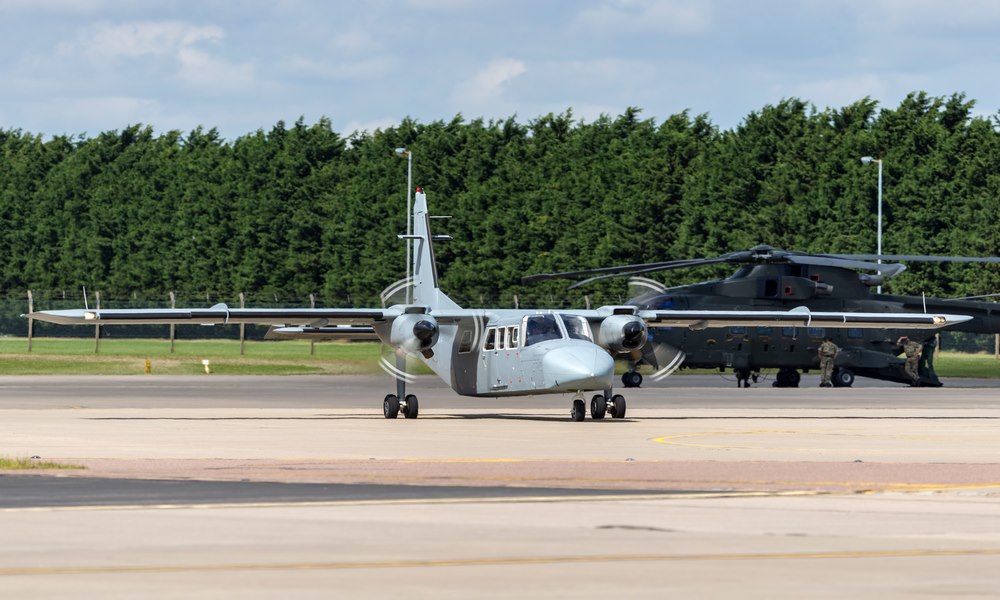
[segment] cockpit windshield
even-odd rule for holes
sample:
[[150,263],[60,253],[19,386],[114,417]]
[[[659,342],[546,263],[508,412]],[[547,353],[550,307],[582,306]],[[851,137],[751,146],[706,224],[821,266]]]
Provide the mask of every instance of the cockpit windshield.
[[544,314],[542,315],[534,315],[526,317],[525,322],[525,346],[530,346],[534,344],[550,340],[562,338],[562,334],[559,328],[554,315],[550,314]]
[[570,339],[591,340],[591,331],[588,323],[586,319],[580,316],[574,315],[561,315],[562,320],[566,329],[568,335]]

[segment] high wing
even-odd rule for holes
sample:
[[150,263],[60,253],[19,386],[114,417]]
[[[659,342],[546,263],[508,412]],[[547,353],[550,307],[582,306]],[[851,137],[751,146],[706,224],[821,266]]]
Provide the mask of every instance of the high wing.
[[[424,307],[395,306],[383,309],[291,308],[230,308],[222,304],[208,308],[146,309],[81,309],[37,311],[24,316],[32,319],[60,324],[126,325],[134,324],[263,324],[289,328],[287,332],[277,331],[278,335],[300,331],[335,332],[339,326],[344,334],[361,333],[357,328],[367,329],[377,321],[389,321],[407,312],[425,312],[443,321],[484,314],[482,310],[462,309],[429,310]],[[694,329],[740,326],[929,329],[945,327],[970,320],[968,315],[904,313],[814,312],[802,307],[786,311],[704,311],[640,310],[630,306],[609,306],[591,310],[574,310],[558,311],[582,316],[595,323],[611,316],[626,315],[640,318],[650,327],[686,327]],[[536,311],[523,311],[528,314]]]
[[404,313],[402,308],[394,307],[381,309],[295,308],[230,308],[222,303],[208,308],[136,309],[80,309],[37,311],[24,316],[36,320],[60,324],[126,325],[139,324],[256,324],[287,326],[306,326],[316,328],[330,326],[370,327],[375,321],[390,320]]
[[713,311],[641,310],[628,306],[600,307],[595,310],[566,312],[580,315],[591,321],[601,321],[612,315],[630,315],[642,319],[648,327],[685,327],[695,330],[733,326],[820,327],[843,328],[899,329],[933,329],[946,327],[967,321],[973,317],[965,315],[908,313],[817,312],[811,311],[804,307],[799,307],[786,311]]

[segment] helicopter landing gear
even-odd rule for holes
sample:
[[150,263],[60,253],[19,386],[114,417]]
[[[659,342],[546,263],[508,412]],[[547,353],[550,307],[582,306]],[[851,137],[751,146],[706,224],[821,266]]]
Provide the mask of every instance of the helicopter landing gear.
[[757,383],[758,377],[758,373],[749,371],[750,369],[739,368],[734,370],[737,380],[737,387],[749,388],[751,379],[752,379],[753,383]]
[[833,372],[831,380],[834,387],[851,387],[855,379],[855,375],[851,370],[844,368],[838,368]]
[[625,388],[637,388],[641,386],[644,377],[636,371],[628,371],[622,375],[621,379]]
[[801,375],[797,370],[789,368],[782,368],[777,372],[776,380],[773,384],[774,387],[785,388],[785,387],[794,388],[798,387],[801,379]]
[[586,412],[585,404],[582,398],[574,398],[570,414],[572,420],[576,422],[580,422],[584,420]]

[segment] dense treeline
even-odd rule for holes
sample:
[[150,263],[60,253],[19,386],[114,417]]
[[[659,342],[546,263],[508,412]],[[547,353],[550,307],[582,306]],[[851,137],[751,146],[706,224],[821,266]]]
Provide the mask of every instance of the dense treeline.
[[[680,113],[660,122],[641,118],[638,108],[588,123],[576,121],[570,112],[546,115],[526,123],[456,119],[425,124],[408,120],[386,130],[343,137],[328,122],[281,124],[227,142],[214,129],[158,134],[140,124],[90,137],[43,137],[16,129],[0,131],[0,291],[101,289],[107,297],[165,298],[167,292],[230,298],[241,289],[263,297],[304,298],[314,292],[321,304],[371,303],[382,288],[402,277],[404,249],[396,234],[405,230],[406,161],[393,156],[397,146],[413,150],[415,184],[427,189],[432,212],[454,216],[436,224],[456,240],[437,248],[443,284],[459,298],[487,298],[507,305],[515,292],[526,298],[561,293],[562,284],[521,287],[521,274],[641,261],[706,256],[766,243],[783,248],[818,252],[874,253],[877,169],[858,160],[863,154],[884,158],[884,252],[1000,256],[1000,134],[998,118],[977,116],[963,94],[939,98],[917,92],[894,108],[880,108],[869,98],[839,109],[818,111],[806,102],[792,98],[752,113],[735,130],[720,130],[706,117]],[[892,292],[971,296],[1000,291],[999,268],[961,265],[915,265],[887,288]],[[663,275],[669,284],[725,274],[727,268]],[[593,293],[625,293],[624,281],[596,285]]]

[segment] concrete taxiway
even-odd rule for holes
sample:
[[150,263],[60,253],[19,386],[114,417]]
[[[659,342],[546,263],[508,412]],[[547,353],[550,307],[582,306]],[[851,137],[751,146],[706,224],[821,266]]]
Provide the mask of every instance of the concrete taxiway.
[[828,597],[991,596],[1000,584],[1000,416],[1000,390],[989,382],[954,381],[940,390],[861,384],[853,389],[737,389],[713,377],[675,377],[660,387],[627,390],[628,419],[569,422],[569,396],[491,400],[461,398],[428,377],[412,388],[422,400],[419,420],[382,419],[379,401],[392,382],[380,377],[0,377],[0,455],[35,456],[88,467],[44,476],[6,473],[0,479],[0,589],[12,597],[342,597],[571,597],[692,595],[696,597]]

